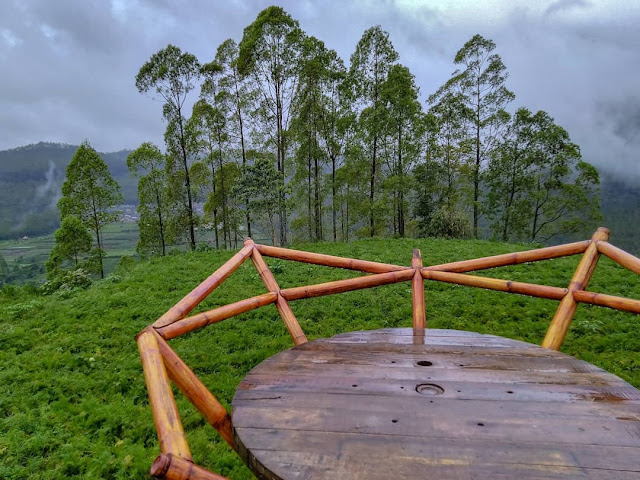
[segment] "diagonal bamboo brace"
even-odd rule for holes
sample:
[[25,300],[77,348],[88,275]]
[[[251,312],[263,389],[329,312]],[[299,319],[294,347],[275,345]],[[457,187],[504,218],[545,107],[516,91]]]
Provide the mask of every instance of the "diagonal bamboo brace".
[[165,366],[168,373],[169,377],[212,426],[216,429],[228,444],[235,449],[235,444],[233,438],[231,419],[226,409],[198,378],[194,373],[159,335],[155,333],[160,353],[163,357]]
[[[280,293],[280,289],[272,273],[257,248],[253,248],[251,258],[266,288],[271,292],[276,292],[278,296],[276,302],[276,306],[282,318],[285,325],[293,340],[295,345],[299,345],[307,342],[307,339],[290,307],[288,302]],[[245,239],[245,245],[254,247],[253,241],[250,239]]]
[[542,343],[543,347],[555,350],[559,350],[565,338],[575,313],[578,304],[574,297],[573,292],[585,290],[596,266],[600,255],[597,246],[597,242],[602,241],[607,241],[610,233],[607,228],[601,227],[592,236],[591,241],[575,271],[568,288],[568,292],[561,301],[549,327]]
[[426,328],[426,309],[425,304],[424,281],[421,271],[423,264],[420,249],[414,249],[413,252],[411,265],[414,270],[414,274],[412,280],[412,294],[413,328]]
[[181,422],[163,359],[159,349],[157,334],[153,330],[149,329],[144,331],[138,336],[137,341],[141,357],[144,374],[154,420],[162,453],[172,454],[190,461],[191,455]]

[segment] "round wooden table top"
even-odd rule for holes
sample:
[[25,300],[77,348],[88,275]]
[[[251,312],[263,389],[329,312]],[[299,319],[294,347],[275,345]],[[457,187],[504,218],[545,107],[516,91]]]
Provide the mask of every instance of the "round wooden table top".
[[239,385],[233,401],[233,426],[239,453],[259,479],[385,479],[569,479],[640,479],[640,391],[616,376],[583,361],[535,345],[490,335],[451,330],[388,329],[341,334],[329,339],[316,340],[276,354],[253,369]]

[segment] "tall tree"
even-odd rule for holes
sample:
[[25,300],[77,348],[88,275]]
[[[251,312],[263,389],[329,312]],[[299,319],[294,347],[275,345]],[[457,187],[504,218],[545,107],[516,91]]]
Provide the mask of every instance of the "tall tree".
[[137,248],[138,253],[153,255],[159,253],[166,256],[167,232],[168,201],[165,157],[157,146],[149,142],[145,142],[127,157],[127,164],[130,174],[138,178],[138,186],[139,240]]
[[452,78],[440,89],[437,95],[443,95],[452,90],[461,94],[471,115],[469,125],[471,135],[474,139],[474,157],[471,170],[473,189],[473,235],[478,237],[478,222],[480,214],[481,173],[492,151],[499,140],[501,131],[510,118],[505,109],[508,103],[514,99],[514,94],[505,87],[508,74],[499,55],[493,53],[496,47],[494,42],[479,35],[474,35],[457,53],[453,62],[461,67],[453,73]]
[[[280,7],[270,6],[259,13],[255,21],[244,29],[243,38],[239,45],[238,70],[241,75],[252,75],[260,94],[260,106],[259,111],[264,123],[269,129],[266,133],[267,144],[275,146],[277,167],[284,185],[287,179],[286,164],[288,148],[288,133],[291,117],[291,104],[296,87],[298,59],[300,54],[300,45],[303,34],[298,23]],[[281,189],[279,220],[280,232],[280,244],[287,245],[287,215],[285,197],[285,190]]]
[[119,186],[112,177],[106,164],[95,150],[85,141],[78,148],[66,169],[66,179],[62,187],[62,196],[58,203],[58,207],[62,217],[73,216],[81,220],[86,227],[93,231],[95,235],[96,258],[99,263],[99,270],[102,278],[104,278],[104,268],[103,259],[105,255],[102,238],[102,231],[105,225],[114,221],[118,218],[119,212],[114,211],[113,207],[123,202],[123,198]]
[[356,51],[351,55],[350,78],[353,88],[354,99],[359,106],[364,109],[359,118],[362,140],[366,147],[370,165],[369,178],[369,220],[370,236],[374,236],[376,232],[375,224],[376,220],[376,181],[379,175],[380,145],[383,135],[384,126],[381,97],[382,87],[393,64],[397,61],[398,55],[389,39],[388,33],[382,30],[379,25],[366,30],[356,46]]
[[9,274],[9,268],[7,263],[1,252],[0,253],[0,280],[2,280],[8,276]]
[[[228,130],[230,138],[235,144],[242,160],[242,167],[247,166],[247,152],[249,148],[248,133],[250,129],[249,114],[255,102],[256,92],[253,83],[245,76],[241,75],[238,66],[239,50],[237,44],[231,39],[227,39],[219,46],[214,60],[221,68],[221,74],[219,82],[221,89],[226,90],[229,94],[220,99],[229,103],[228,109],[229,115],[229,126]],[[252,236],[250,211],[248,207],[249,199],[244,199],[245,216],[248,237]]]
[[394,210],[393,214],[394,234],[404,237],[408,211],[408,207],[406,197],[411,189],[412,179],[410,172],[421,156],[425,125],[421,105],[418,99],[418,88],[415,84],[415,79],[407,67],[397,64],[391,67],[386,80],[382,86],[381,97],[384,107],[384,118],[387,125],[385,129],[387,138],[385,143],[390,153],[387,157],[387,163],[389,171],[386,181],[387,186],[392,192]]
[[164,101],[163,114],[168,123],[165,139],[169,154],[178,157],[182,170],[182,179],[184,183],[184,191],[186,199],[186,210],[191,250],[195,249],[195,218],[193,206],[193,195],[189,170],[189,159],[192,152],[186,129],[187,120],[184,115],[184,105],[190,91],[194,89],[200,74],[200,66],[196,57],[188,52],[183,53],[179,48],[169,44],[166,48],[152,55],[150,59],[142,66],[136,77],[136,86],[141,93],[147,93],[152,90],[159,94]]

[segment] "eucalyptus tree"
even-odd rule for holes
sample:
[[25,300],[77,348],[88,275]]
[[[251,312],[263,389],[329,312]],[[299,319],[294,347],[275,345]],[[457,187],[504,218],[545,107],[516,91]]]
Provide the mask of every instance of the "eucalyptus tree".
[[307,216],[298,216],[297,220],[306,220],[310,240],[323,240],[323,211],[324,196],[322,186],[324,164],[327,156],[327,151],[322,145],[321,130],[325,104],[323,87],[330,65],[330,55],[323,42],[314,37],[308,37],[303,40],[299,71],[299,78],[292,108],[293,117],[291,127],[291,137],[296,145],[295,159],[297,167],[294,177],[294,189],[299,191],[298,198],[302,190],[306,191],[307,201]]
[[[136,77],[136,86],[140,93],[153,92],[161,97],[164,102],[163,109],[163,114],[168,124],[165,134],[167,145],[168,154],[177,159],[182,172],[179,176],[184,183],[183,194],[176,197],[184,196],[186,203],[186,221],[189,231],[189,241],[191,249],[196,249],[195,229],[196,217],[193,206],[193,194],[189,170],[189,165],[193,144],[189,140],[189,132],[187,132],[187,120],[184,114],[184,106],[189,94],[195,87],[200,75],[200,66],[196,57],[188,52],[183,52],[177,47],[170,44],[165,48],[153,54],[150,58],[141,68]],[[171,164],[175,174],[178,166],[174,160]]]
[[386,80],[382,86],[381,97],[384,107],[384,112],[386,143],[392,153],[386,157],[389,170],[385,183],[392,190],[394,211],[393,215],[394,233],[404,238],[408,211],[406,197],[411,189],[412,183],[411,171],[421,157],[422,151],[425,124],[422,108],[418,98],[418,88],[415,83],[415,79],[407,67],[397,64],[391,67]]
[[[255,21],[244,29],[243,37],[239,45],[239,52],[237,66],[239,73],[244,76],[250,75],[254,80],[260,96],[258,113],[268,130],[263,132],[266,145],[275,149],[277,168],[284,185],[287,179],[286,164],[289,145],[288,134],[291,118],[291,104],[296,90],[298,61],[300,54],[300,46],[303,35],[298,22],[280,7],[270,6],[259,13]],[[285,189],[280,189],[279,214],[280,244],[285,245],[287,241],[287,214],[285,198]]]
[[478,222],[480,214],[481,173],[490,155],[500,138],[501,132],[510,119],[505,110],[508,103],[514,99],[514,94],[505,87],[508,74],[499,55],[493,53],[496,47],[494,42],[479,35],[474,35],[457,53],[453,62],[460,66],[453,74],[451,79],[435,94],[441,96],[452,90],[462,95],[470,115],[468,126],[470,135],[473,139],[473,159],[471,163],[471,180],[473,184],[472,202],[473,208],[473,235],[478,237]]
[[[219,192],[214,187],[211,192],[219,196],[220,202],[216,204],[222,209],[223,240],[228,249],[231,245],[231,236],[229,196],[230,187],[222,174],[223,166],[228,159],[230,148],[229,121],[228,121],[230,106],[228,98],[232,95],[220,85],[220,76],[223,71],[222,66],[216,62],[212,62],[203,66],[202,71],[205,79],[201,87],[201,98],[194,106],[192,117],[197,125],[198,135],[204,138],[204,142],[207,155],[205,160],[210,166],[212,170],[212,180],[219,185]],[[213,162],[217,162],[219,179],[213,173]],[[211,210],[216,212],[217,206]]]
[[536,136],[536,146],[534,152],[534,171],[532,172],[531,209],[529,217],[530,232],[529,241],[546,241],[557,235],[568,234],[584,231],[587,226],[591,226],[601,218],[599,195],[599,175],[596,168],[582,159],[579,146],[572,142],[567,131],[555,123],[551,117],[543,111],[537,113],[543,117],[541,129]]
[[105,254],[102,236],[102,232],[105,225],[117,220],[120,212],[114,211],[114,207],[124,201],[118,184],[112,177],[106,164],[97,152],[85,141],[78,147],[66,169],[66,178],[62,187],[62,195],[58,203],[58,207],[62,218],[69,216],[77,217],[95,236],[95,249],[94,256],[98,264],[100,274],[104,279],[104,266],[103,261]]
[[[221,68],[219,83],[221,88],[230,93],[222,99],[228,102],[229,122],[228,130],[230,138],[236,146],[242,159],[242,167],[247,165],[247,151],[249,147],[250,113],[254,106],[256,99],[256,90],[251,79],[240,74],[238,67],[239,49],[234,40],[228,38],[219,46],[214,60]],[[244,199],[244,205],[247,231],[248,237],[252,236],[250,211],[248,207],[248,199]]]
[[437,198],[434,207],[439,208],[443,206],[451,210],[459,210],[461,198],[468,185],[465,180],[467,160],[472,152],[472,138],[468,135],[467,122],[470,114],[462,96],[450,91],[448,91],[439,96],[433,95],[428,99],[431,104],[429,111],[430,119],[430,126],[428,134],[430,142],[429,158],[433,163],[433,167],[437,177],[437,182],[433,189],[437,192]]
[[138,178],[138,186],[139,240],[136,251],[144,255],[153,255],[159,253],[166,256],[168,212],[168,205],[167,178],[165,164],[166,157],[157,146],[149,142],[145,142],[127,156],[127,166],[131,175]]
[[383,85],[393,64],[397,61],[398,55],[389,38],[388,33],[382,30],[380,26],[375,26],[366,30],[357,45],[355,50],[350,59],[351,63],[349,75],[355,102],[359,106],[363,109],[359,118],[359,130],[361,134],[361,140],[366,146],[366,153],[369,159],[369,222],[370,236],[374,236],[376,232],[376,181],[379,176],[380,144],[384,135],[384,125],[381,96]]

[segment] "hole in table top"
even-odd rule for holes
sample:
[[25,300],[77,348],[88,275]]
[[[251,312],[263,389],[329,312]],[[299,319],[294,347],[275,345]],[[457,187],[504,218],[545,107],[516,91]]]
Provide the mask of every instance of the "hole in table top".
[[358,386],[357,384],[352,384],[352,388],[353,386],[354,388]]
[[507,391],[508,394],[512,394],[515,393],[511,390]]
[[422,360],[420,361],[416,361],[417,365],[422,366],[431,366],[434,364],[430,361]]
[[438,385],[429,383],[419,384],[416,387],[416,391],[422,395],[431,396],[440,395],[444,393],[444,389]]
[[485,424],[481,422],[478,422],[477,425],[480,426],[485,426]]
[[399,420],[395,419],[390,420],[393,422],[391,423],[398,423],[398,421]]
[[391,361],[392,364],[395,364],[397,362],[395,361]]

